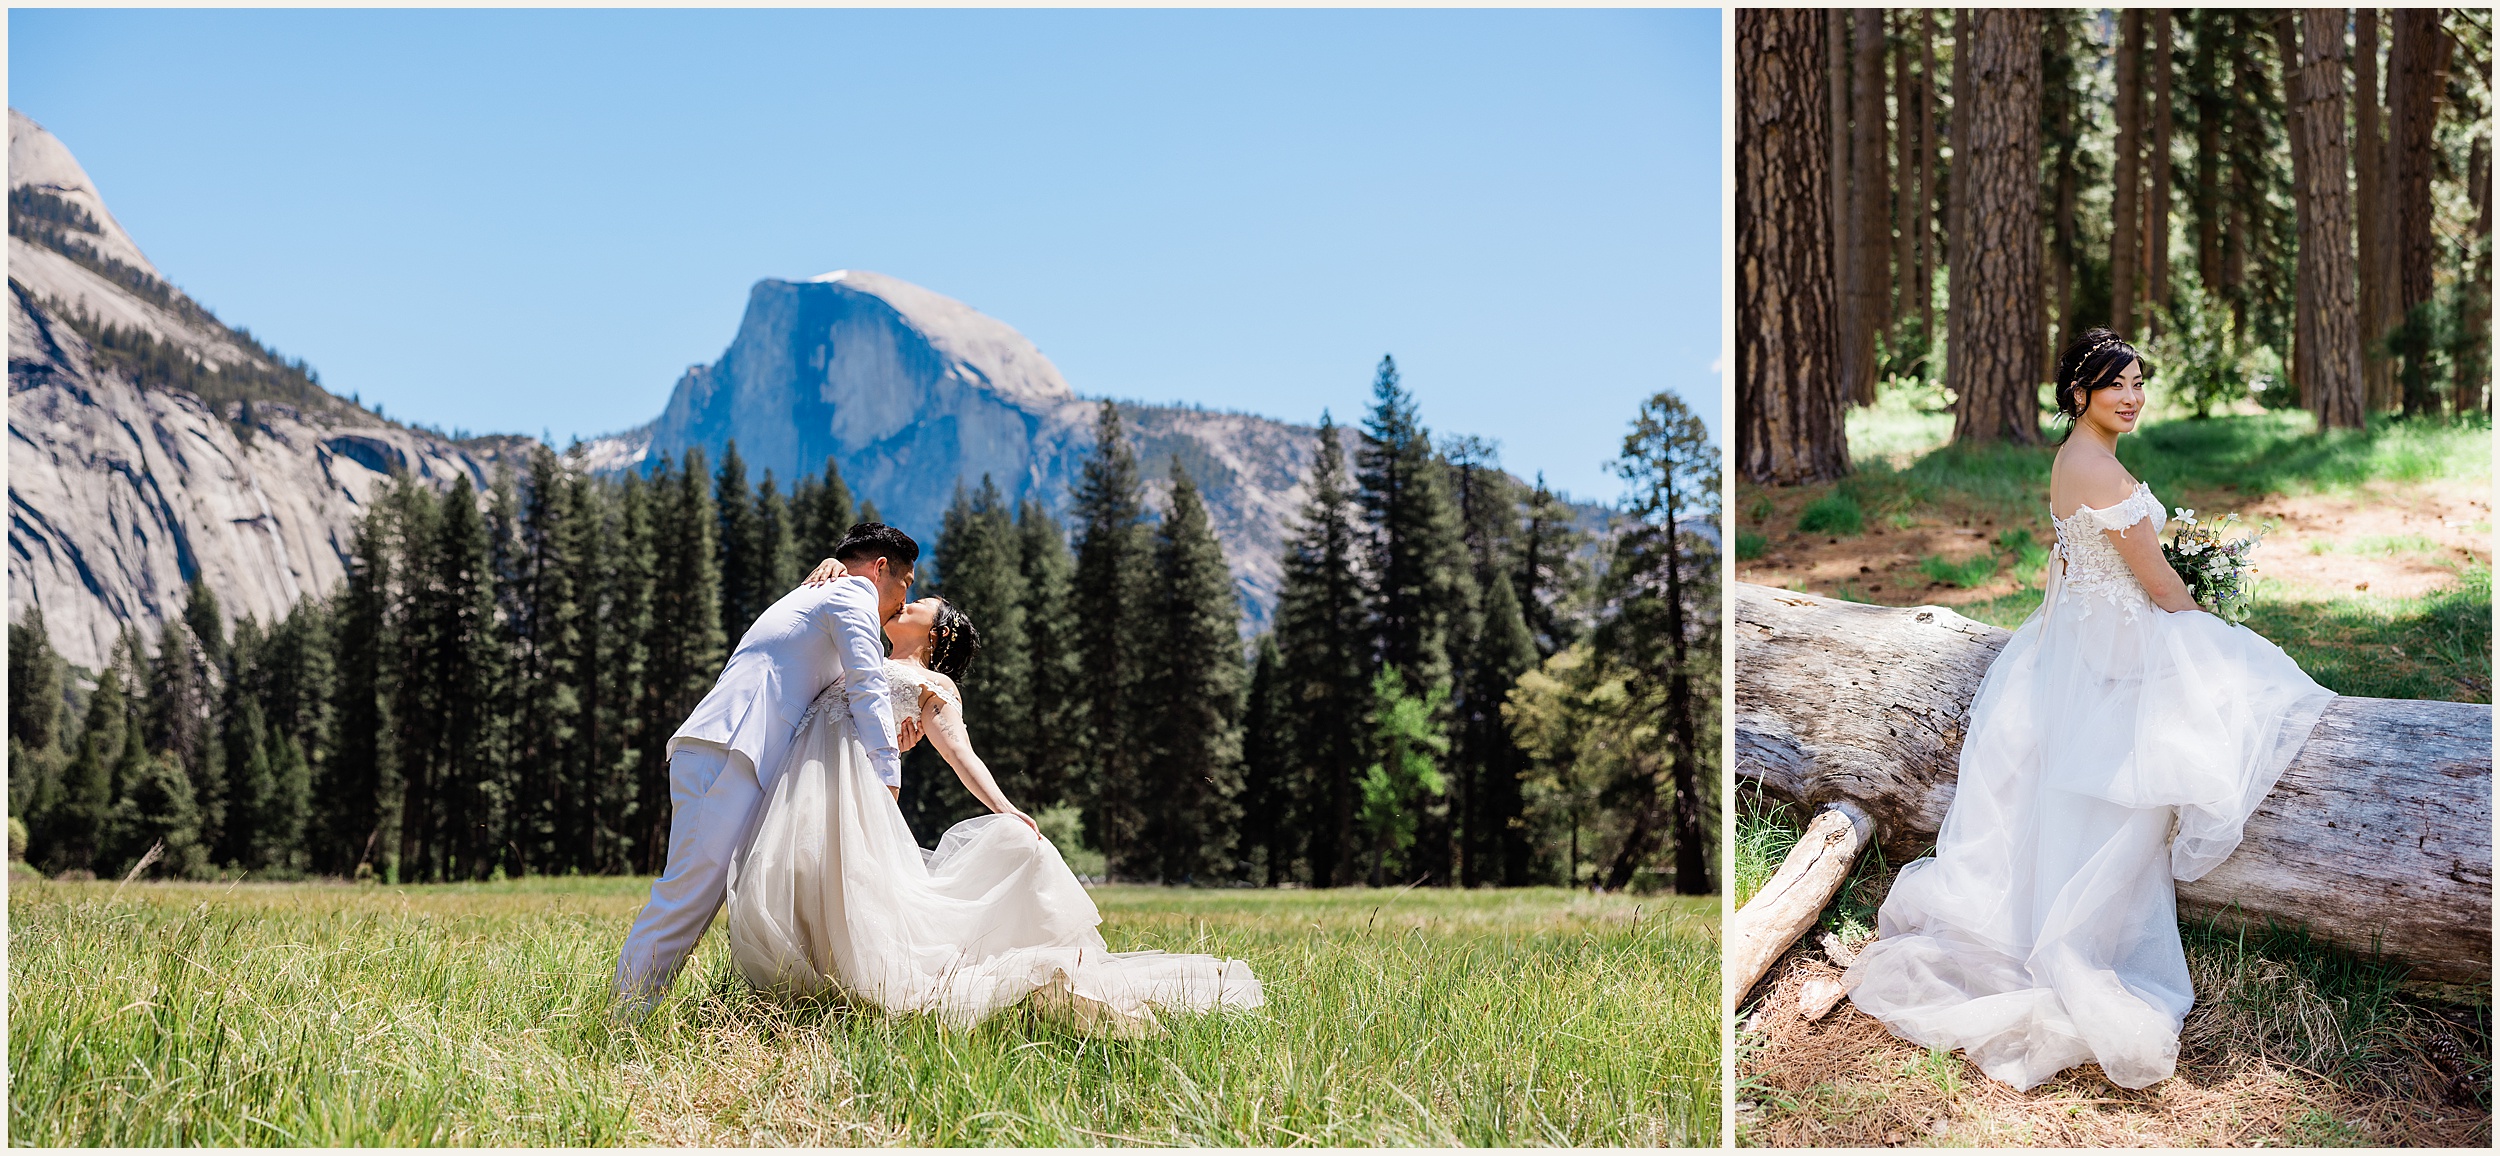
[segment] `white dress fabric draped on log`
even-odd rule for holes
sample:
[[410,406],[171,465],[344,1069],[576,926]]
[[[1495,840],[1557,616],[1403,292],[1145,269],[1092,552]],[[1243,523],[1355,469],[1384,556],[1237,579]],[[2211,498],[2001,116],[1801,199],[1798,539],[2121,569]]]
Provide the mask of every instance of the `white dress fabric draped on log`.
[[2264,637],[2207,613],[2167,613],[2154,604],[2103,531],[2158,535],[2167,518],[2147,485],[2119,504],[2055,520],[2059,554],[2042,606],[2020,626],[1988,670],[1972,706],[1954,794],[1933,855],[1904,866],[1879,912],[1879,939],[1864,949],[1845,977],[1854,1003],[1904,1038],[1934,1048],[1963,1050],[1989,1076],[2024,1091],[2079,1063],[2097,1061],[2114,1084],[2139,1089],[2172,1075],[2180,1026],[2194,999],[2175,914],[2175,881],[2201,878],[2237,847],[2244,823],[2303,744],[2332,696]]
[[[844,993],[894,1013],[929,1012],[951,1027],[966,1028],[1031,996],[1041,1009],[1086,1029],[1133,1036],[1156,1028],[1155,1012],[1257,1007],[1264,1001],[1259,981],[1245,962],[1202,955],[1107,951],[1094,902],[1053,845],[1013,815],[983,815],[950,827],[933,853],[919,847],[891,794],[869,767],[839,681],[809,707],[756,829],[732,864],[727,905],[732,961],[758,989],[804,995]],[[923,693],[953,696],[926,681],[923,667],[887,661],[897,719],[920,716]]]

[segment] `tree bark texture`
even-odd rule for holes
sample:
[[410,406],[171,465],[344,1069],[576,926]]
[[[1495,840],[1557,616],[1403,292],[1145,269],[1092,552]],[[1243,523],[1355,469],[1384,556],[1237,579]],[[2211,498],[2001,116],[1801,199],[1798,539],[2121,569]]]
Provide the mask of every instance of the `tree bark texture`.
[[[2482,983],[2491,978],[2491,707],[2486,704],[2339,697],[2248,823],[2239,849],[2210,875],[2178,888],[2182,914],[2244,925],[2289,924],[2359,952],[2381,951],[2408,964],[2417,980]],[[1951,803],[1969,706],[1988,667],[2011,634],[1938,607],[1880,608],[1734,582],[1730,644],[1735,647],[1734,772],[1778,799],[1809,808],[1846,802],[1873,818],[1886,854],[1899,863],[1927,851]]]
[[1853,139],[1849,187],[1852,214],[1850,237],[1855,248],[1848,290],[1855,298],[1845,350],[1852,401],[1865,406],[1876,401],[1878,374],[1876,338],[1887,310],[1889,249],[1885,205],[1884,29],[1883,10],[1878,8],[1853,9],[1852,77]]
[[2170,304],[2168,276],[2172,175],[2171,156],[2173,128],[2172,54],[2173,36],[2172,15],[2169,9],[2154,9],[2150,14],[2149,46],[2142,65],[2149,70],[2153,93],[2149,156],[2150,179],[2145,217],[2148,233],[2146,245],[2148,300],[2146,335],[2158,330],[2162,310]]
[[1859,275],[1860,249],[1855,233],[1857,219],[1850,184],[1852,172],[1852,103],[1850,38],[1851,10],[1842,8],[1826,9],[1828,76],[1826,94],[1830,120],[1828,150],[1829,243],[1835,296],[1834,319],[1839,362],[1835,365],[1836,384],[1844,401],[1856,397],[1854,335],[1861,326],[1856,314],[1860,298],[1853,287]]
[[[2448,40],[2439,23],[2439,9],[2398,9],[2394,11],[2389,83],[2391,176],[2396,324],[2403,327],[2414,309],[2431,301],[2434,291],[2435,247],[2431,185],[2436,159],[2435,126]],[[2407,414],[2437,413],[2437,399],[2430,394],[2426,372],[2410,371],[2411,387],[2400,385]],[[2420,334],[2410,339],[2409,360],[2425,357],[2428,341]]]
[[[1887,43],[1891,45],[1893,117],[1893,177],[1891,181],[1893,240],[1891,299],[1888,326],[1897,335],[1913,303],[1911,282],[1915,276],[1913,182],[1915,159],[1915,104],[1909,40],[1896,23]],[[1908,18],[1905,11],[1898,19]]]
[[1932,298],[1935,251],[1932,227],[1934,196],[1933,180],[1937,161],[1936,121],[1937,95],[1933,10],[1918,9],[1921,65],[1917,88],[1917,132],[1913,222],[1916,233],[1916,259],[1915,298],[1922,334],[1931,350],[1936,346]]
[[1830,167],[1826,16],[1812,10],[1740,9],[1735,13],[1737,49],[1737,320],[1738,464],[1745,477],[1760,484],[1789,484],[1836,479],[1849,472],[1833,269]]
[[2377,9],[2354,10],[2354,161],[2358,242],[2356,262],[2358,280],[2356,302],[2368,409],[2384,411],[2398,405],[2391,362],[2377,347],[2386,335],[2391,294],[2384,183],[2385,149],[2379,81],[2379,42]]
[[2343,93],[2342,10],[2285,10],[2277,19],[2277,38],[2285,60],[2286,126],[2293,140],[2297,218],[2295,375],[2302,397],[2322,428],[2360,428],[2366,401],[2360,361],[2355,264],[2351,248],[2353,221],[2348,182]]
[[[2482,413],[2492,365],[2490,353],[2491,317],[2491,256],[2492,218],[2491,189],[2491,139],[2486,135],[2475,140],[2470,153],[2467,176],[2469,198],[2476,208],[2476,215],[2464,257],[2465,268],[2459,314],[2461,348],[2454,362],[2455,411],[2462,416]],[[2485,75],[2485,90],[2489,90],[2489,77]]]
[[1968,13],[1969,38],[1957,44],[1956,156],[1955,259],[1950,271],[1948,388],[1955,394],[1955,441],[2039,442],[2038,352],[2043,342],[2039,208],[2039,13],[2025,9],[1980,9]]
[[2115,71],[2116,124],[2112,195],[2112,231],[2110,245],[2111,307],[2110,328],[2129,341],[2142,340],[2137,326],[2138,276],[2143,256],[2140,158],[2143,152],[2143,130],[2141,68],[2145,41],[2144,10],[2129,7],[2121,12]]

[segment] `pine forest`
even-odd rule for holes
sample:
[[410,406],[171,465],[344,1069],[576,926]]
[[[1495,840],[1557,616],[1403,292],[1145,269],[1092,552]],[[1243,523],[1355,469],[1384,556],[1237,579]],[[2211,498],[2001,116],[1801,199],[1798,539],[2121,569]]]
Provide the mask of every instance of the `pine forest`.
[[[1102,403],[1095,446],[1062,521],[1036,500],[1011,505],[988,477],[961,484],[941,526],[919,527],[921,586],[969,614],[984,644],[963,684],[973,745],[1081,871],[1112,880],[1241,886],[1563,885],[1713,893],[1718,872],[1718,450],[1679,398],[1661,391],[1638,408],[1614,464],[1627,496],[1602,517],[1502,471],[1488,442],[1434,437],[1387,357],[1355,437],[1324,416],[1272,629],[1245,639],[1237,589],[1193,479],[1179,460],[1141,460],[1116,403]],[[751,477],[734,444],[621,476],[592,474],[544,444],[480,492],[464,477],[445,490],[397,478],[357,528],[348,580],[274,622],[227,621],[204,586],[155,639],[124,635],[107,670],[74,670],[51,651],[37,612],[10,627],[10,835],[48,873],[271,879],[317,876],[407,882],[658,871],[670,818],[666,739],[711,684],[744,624],[797,583],[854,521],[875,519],[829,461],[821,477]],[[978,807],[927,743],[907,754],[903,809],[925,843]]]
[[2106,325],[2146,350],[2162,388],[2180,393],[2199,417],[2244,403],[2311,413],[2319,430],[2362,428],[2374,414],[2428,418],[2487,415],[2491,302],[2490,11],[2478,9],[2306,10],[2238,9],[1748,10],[1737,15],[1738,205],[1737,473],[1755,485],[1832,481],[1851,470],[1843,417],[1903,384],[1940,392],[1956,442],[2037,444],[2056,354],[2086,329]]

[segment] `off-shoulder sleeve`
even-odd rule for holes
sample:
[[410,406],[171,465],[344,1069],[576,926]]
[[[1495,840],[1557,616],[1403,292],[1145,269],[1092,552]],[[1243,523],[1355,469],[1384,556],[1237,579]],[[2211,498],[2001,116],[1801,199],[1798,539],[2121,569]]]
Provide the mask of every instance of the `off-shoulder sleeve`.
[[924,688],[946,702],[960,709],[962,705],[962,700],[958,689],[949,682],[933,678],[923,683]]
[[2149,519],[2158,519],[2161,513],[2158,502],[2150,493],[2149,488],[2139,485],[2138,489],[2121,502],[2102,509],[2085,508],[2079,512],[2089,516],[2095,528],[2119,533],[2123,536],[2127,531]]

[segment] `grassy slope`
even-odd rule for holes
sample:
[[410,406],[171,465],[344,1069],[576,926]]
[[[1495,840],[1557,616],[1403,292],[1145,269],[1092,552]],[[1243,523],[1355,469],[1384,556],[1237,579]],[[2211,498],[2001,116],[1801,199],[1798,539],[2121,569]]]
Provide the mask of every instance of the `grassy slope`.
[[399,889],[313,885],[203,886],[15,883],[10,894],[10,1135],[33,1144],[412,1144],[867,1143],[896,1144],[1715,1144],[1718,1126],[1716,901],[1589,896],[1567,892],[1222,892],[1113,887],[1098,891],[1111,947],[1214,951],[1250,959],[1267,985],[1269,1006],[1256,1014],[1180,1020],[1166,1037],[1132,1043],[1072,1037],[1018,1010],[953,1036],[923,1020],[766,1005],[731,975],[719,936],[708,937],[671,1000],[637,1033],[610,1033],[601,1015],[614,952],[646,881],[587,879]]

